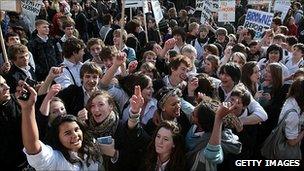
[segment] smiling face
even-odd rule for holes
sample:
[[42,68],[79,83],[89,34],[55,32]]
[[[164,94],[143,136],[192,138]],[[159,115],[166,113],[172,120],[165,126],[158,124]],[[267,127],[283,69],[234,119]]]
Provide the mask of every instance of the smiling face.
[[77,152],[80,148],[81,148],[83,139],[83,135],[82,131],[79,126],[76,122],[63,122],[59,127],[59,139],[63,146],[69,150]]
[[172,73],[172,76],[175,76],[173,77],[178,79],[177,82],[179,82],[179,83],[183,81],[184,79],[185,81],[187,77],[188,67],[183,63],[179,64],[181,65],[176,69],[177,70],[171,69]]
[[97,95],[92,101],[90,108],[90,110],[92,114],[93,118],[96,123],[100,123],[104,121],[109,115],[112,111],[113,110],[113,106],[109,104],[108,100],[109,99],[101,95]]
[[228,89],[232,88],[230,89],[232,89],[234,85],[234,81],[232,80],[231,76],[224,72],[225,73],[221,73],[220,75],[220,79],[222,84],[222,87],[226,87]]
[[165,103],[164,104],[162,109],[164,113],[165,112],[171,119],[173,119],[180,116],[181,102],[181,101],[180,97],[179,97],[175,95],[176,96],[169,96]]
[[172,132],[169,130],[165,128],[160,128],[157,133],[157,134],[155,138],[155,149],[157,154],[160,155],[170,156],[171,152],[174,147],[173,137],[172,136]]
[[86,91],[92,91],[98,88],[97,87],[97,86],[99,82],[99,75],[97,74],[93,74],[85,73],[82,79],[83,83],[83,85]]
[[275,50],[271,51],[270,51],[268,56],[269,58],[269,63],[278,62],[279,62],[280,58],[280,52]]
[[0,77],[0,101],[1,103],[4,102],[8,101],[10,98],[10,91],[9,93],[10,88],[7,84],[5,79],[1,76]]
[[212,64],[209,60],[205,60],[204,71],[205,73],[210,74],[213,72]]

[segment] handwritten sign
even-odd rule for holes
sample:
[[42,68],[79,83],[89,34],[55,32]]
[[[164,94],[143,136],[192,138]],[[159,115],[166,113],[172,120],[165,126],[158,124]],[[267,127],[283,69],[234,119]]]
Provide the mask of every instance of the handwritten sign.
[[235,20],[235,0],[225,0],[220,2],[220,9],[218,13],[218,21],[221,22],[234,22]]
[[272,20],[274,15],[275,14],[271,13],[249,9],[246,15],[244,26],[246,28],[251,28],[255,30],[256,32],[255,38],[258,39],[259,39],[262,37],[262,33],[267,29],[269,29],[272,23]]
[[0,3],[0,10],[7,11],[14,11],[19,12],[21,11],[20,2],[16,0],[1,0]]
[[159,23],[163,18],[163,14],[162,10],[160,6],[160,4],[158,0],[152,0],[151,3],[154,16],[156,22]]

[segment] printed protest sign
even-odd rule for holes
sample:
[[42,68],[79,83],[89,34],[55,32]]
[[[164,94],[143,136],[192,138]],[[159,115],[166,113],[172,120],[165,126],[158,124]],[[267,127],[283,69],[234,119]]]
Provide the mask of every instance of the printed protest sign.
[[265,30],[270,28],[274,14],[272,13],[271,13],[249,9],[246,15],[244,26],[246,28],[251,28],[255,30],[256,31],[256,35],[255,37],[256,39],[260,39],[262,36],[262,34]]
[[253,5],[258,5],[267,4],[271,3],[271,0],[248,0],[248,4]]
[[125,3],[125,8],[133,8],[142,7],[143,5],[142,0],[127,0]]
[[152,8],[154,15],[155,20],[158,24],[163,18],[163,15],[162,10],[160,6],[160,4],[158,0],[152,0],[151,2]]
[[219,10],[219,6],[220,0],[208,0],[206,1],[210,1],[211,4],[210,7],[211,12],[218,12]]
[[205,1],[203,5],[201,14],[201,18],[200,22],[203,24],[209,20],[211,16],[211,2],[210,4],[209,0]]
[[24,17],[24,19],[28,20],[27,22],[31,23],[30,28],[29,28],[31,32],[34,31],[35,27],[34,26],[36,16],[39,14],[42,3],[43,3],[42,0],[34,0],[36,1],[30,0],[21,0],[21,3],[22,13]]
[[280,13],[280,15],[279,15],[282,21],[284,20],[287,14],[291,4],[290,1],[291,0],[276,0],[274,3],[274,12],[276,13]]
[[202,11],[203,7],[203,5],[206,0],[196,0],[196,10],[198,11]]
[[218,13],[218,21],[221,22],[234,22],[235,20],[235,0],[225,0],[220,2],[220,9]]

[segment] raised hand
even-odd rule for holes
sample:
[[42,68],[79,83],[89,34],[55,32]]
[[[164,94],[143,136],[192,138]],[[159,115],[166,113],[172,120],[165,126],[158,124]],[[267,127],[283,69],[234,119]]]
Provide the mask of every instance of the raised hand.
[[124,64],[125,63],[126,63],[127,58],[127,54],[124,52],[120,52],[115,56],[113,64],[117,66],[120,66]]
[[10,70],[11,66],[12,65],[8,62],[7,62],[3,63],[3,64],[0,69],[1,69],[2,72],[6,73]]
[[[22,109],[29,108],[34,106],[37,99],[37,94],[35,90],[25,82],[21,80],[20,80],[16,89],[17,90],[15,94]],[[30,96],[29,97],[27,100],[21,100],[21,98],[20,98],[24,93],[28,93],[26,94]]]
[[48,93],[47,92],[47,97],[50,99],[56,96],[61,89],[61,85],[59,84],[56,84],[52,85]]
[[174,48],[175,44],[176,44],[176,40],[174,38],[170,38],[172,39],[169,39],[165,42],[164,47],[164,49],[168,49],[166,50]]
[[128,70],[130,74],[131,73],[135,72],[135,71],[137,67],[138,63],[135,59],[134,61],[131,61],[128,66]]
[[59,67],[51,67],[50,71],[49,72],[48,76],[52,78],[55,78],[61,75],[63,71],[63,68],[65,67],[61,66]]
[[188,82],[188,94],[193,96],[194,94],[195,89],[198,87],[198,83],[199,81],[197,77],[195,77],[191,78]]
[[88,119],[88,112],[85,107],[84,109],[83,107],[83,109],[79,111],[77,115],[80,120],[84,122],[85,121]]
[[238,102],[238,99],[232,106],[230,102],[223,102],[218,108],[216,114],[216,118],[217,116],[220,120],[221,119],[226,116],[226,115],[230,113],[234,113],[234,110],[236,110]]
[[134,95],[133,94],[130,100],[131,112],[134,114],[138,114],[140,111],[144,103],[144,98],[142,97],[141,90],[140,86],[135,86]]

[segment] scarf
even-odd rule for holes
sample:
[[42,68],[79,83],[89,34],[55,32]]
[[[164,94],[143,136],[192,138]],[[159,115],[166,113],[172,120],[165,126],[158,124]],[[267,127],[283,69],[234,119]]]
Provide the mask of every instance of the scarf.
[[97,137],[110,136],[111,134],[112,138],[115,133],[119,122],[119,118],[117,114],[116,113],[112,111],[109,115],[102,123],[98,124],[97,124],[92,116],[89,118],[88,123],[88,129],[89,133],[95,137],[96,139]]

